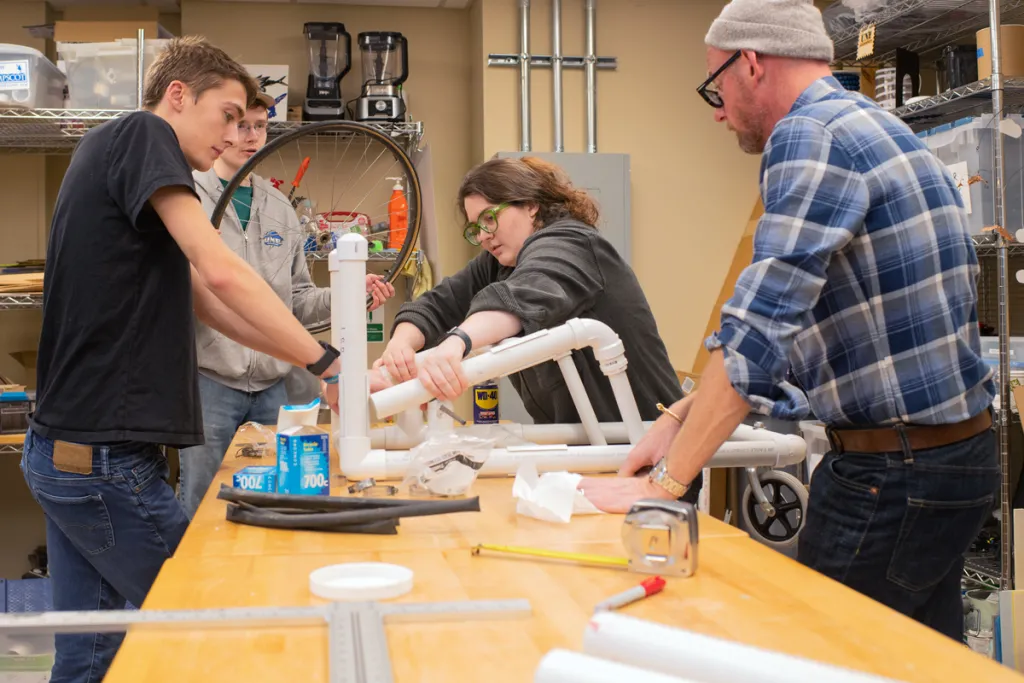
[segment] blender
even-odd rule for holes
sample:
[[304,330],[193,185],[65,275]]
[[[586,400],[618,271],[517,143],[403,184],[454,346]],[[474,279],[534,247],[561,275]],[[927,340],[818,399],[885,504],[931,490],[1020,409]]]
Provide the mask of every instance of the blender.
[[363,32],[357,36],[362,59],[362,69],[363,83],[360,97],[356,101],[355,118],[360,121],[402,121],[405,116],[405,104],[401,91],[408,74],[408,59],[407,40],[400,32]]
[[351,58],[351,40],[342,23],[330,22],[309,22],[304,24],[304,32],[308,42],[310,66],[306,95],[303,105],[303,120],[310,121],[336,120],[344,118],[345,108],[341,94],[340,81],[350,68]]

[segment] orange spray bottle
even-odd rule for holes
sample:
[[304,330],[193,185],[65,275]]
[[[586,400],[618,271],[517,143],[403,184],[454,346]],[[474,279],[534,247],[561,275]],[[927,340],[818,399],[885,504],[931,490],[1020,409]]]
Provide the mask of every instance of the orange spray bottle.
[[401,249],[406,238],[408,227],[408,207],[400,177],[388,177],[396,181],[391,197],[388,203],[389,224],[388,249]]

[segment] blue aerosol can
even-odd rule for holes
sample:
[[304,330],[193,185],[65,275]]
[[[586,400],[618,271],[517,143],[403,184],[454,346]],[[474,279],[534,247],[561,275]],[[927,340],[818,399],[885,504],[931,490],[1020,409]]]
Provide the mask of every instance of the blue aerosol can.
[[486,382],[475,385],[473,389],[474,403],[473,409],[474,415],[474,424],[495,424],[499,422],[499,390],[497,382],[492,379]]

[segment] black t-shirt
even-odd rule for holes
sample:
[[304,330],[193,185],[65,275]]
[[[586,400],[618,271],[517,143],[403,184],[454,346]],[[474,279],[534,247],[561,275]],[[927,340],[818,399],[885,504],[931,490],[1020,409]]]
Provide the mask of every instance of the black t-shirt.
[[150,112],[135,112],[90,130],[77,146],[61,186],[54,211],[45,265],[43,319],[37,365],[37,408],[32,418],[32,429],[47,438],[90,444],[137,441],[182,447],[203,444],[203,427],[198,385],[190,264],[148,201],[157,189],[177,185],[195,191],[190,167],[169,124]]

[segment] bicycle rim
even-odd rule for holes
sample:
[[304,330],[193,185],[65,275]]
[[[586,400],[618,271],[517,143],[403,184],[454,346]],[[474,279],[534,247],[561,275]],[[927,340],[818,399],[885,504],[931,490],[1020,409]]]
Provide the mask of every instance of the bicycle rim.
[[[284,203],[294,211],[311,213],[316,224],[299,225],[311,276],[315,262],[325,260],[334,238],[348,229],[360,229],[371,243],[391,240],[393,248],[371,254],[369,264],[387,263],[386,272],[380,274],[393,285],[414,255],[421,227],[422,199],[419,178],[405,149],[388,134],[375,126],[344,120],[310,123],[274,137],[251,156],[224,188],[211,216],[213,226],[219,229],[237,191],[251,174],[280,185],[277,194],[270,193],[257,200],[255,193],[249,211],[259,212],[261,206],[275,208],[279,214],[286,206],[261,205],[261,201]],[[401,181],[407,206],[407,228],[399,246],[381,227],[389,218],[387,210],[393,181],[397,176]],[[309,332],[316,333],[330,329],[330,320],[305,324]],[[295,225],[271,225],[272,230],[296,230]],[[361,155],[354,160],[347,155],[353,150]],[[345,221],[357,221],[361,224],[348,228]],[[317,244],[311,250],[310,237],[315,237]],[[349,196],[359,197],[354,206]],[[267,212],[261,215],[261,221],[267,221]],[[367,309],[373,298],[366,296]],[[305,164],[304,173],[297,172]],[[369,225],[362,227],[365,218]]]

